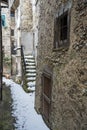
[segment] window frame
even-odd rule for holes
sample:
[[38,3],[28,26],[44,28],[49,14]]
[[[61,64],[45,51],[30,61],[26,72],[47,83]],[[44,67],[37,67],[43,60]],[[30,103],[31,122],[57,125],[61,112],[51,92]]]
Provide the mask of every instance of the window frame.
[[[57,14],[57,15],[54,20],[54,41],[53,48],[54,50],[57,49],[69,47],[70,41],[70,9],[68,9],[64,11],[60,14]],[[61,40],[60,36],[61,32],[60,28],[61,30],[61,28],[60,24],[61,26],[61,21],[60,23],[61,19],[66,15],[67,15],[67,39]]]

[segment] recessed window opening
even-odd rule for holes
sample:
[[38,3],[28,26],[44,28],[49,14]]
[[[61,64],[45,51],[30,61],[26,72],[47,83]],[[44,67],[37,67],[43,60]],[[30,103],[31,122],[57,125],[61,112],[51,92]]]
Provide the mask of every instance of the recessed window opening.
[[14,10],[11,10],[11,15],[10,13],[11,17],[15,17],[15,13]]
[[69,11],[65,11],[67,12],[63,12],[62,14],[55,18],[54,27],[54,48],[64,47],[68,47],[66,46],[69,45],[69,32],[70,26],[69,27],[70,23],[69,19],[70,21],[69,16]]
[[11,29],[11,36],[14,36],[14,29]]
[[67,14],[65,14],[65,15],[61,17],[60,22],[60,40],[66,40],[67,38],[67,31],[68,27],[66,26],[68,26],[67,21]]

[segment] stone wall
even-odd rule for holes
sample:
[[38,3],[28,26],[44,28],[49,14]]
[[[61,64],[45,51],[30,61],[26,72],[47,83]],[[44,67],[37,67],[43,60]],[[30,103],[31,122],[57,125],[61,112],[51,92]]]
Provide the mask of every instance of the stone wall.
[[[53,0],[41,0],[40,3],[40,11],[39,24],[39,28],[38,30],[39,34],[38,41],[39,39],[38,47],[37,68],[37,73],[36,90],[36,94],[35,107],[38,112],[40,112],[42,108],[41,104],[42,100],[41,99],[42,87],[41,80],[41,76],[46,65],[50,68],[53,75],[52,76],[52,82],[51,103],[51,110],[49,118],[49,125],[52,130],[86,130],[87,128],[87,98],[87,3],[85,0],[81,1],[77,0],[78,1],[71,0],[73,1],[64,0],[60,0],[60,2],[56,0],[52,1]],[[61,7],[65,7],[65,6],[67,2],[70,2],[72,6],[71,7],[71,11],[70,16],[71,14],[70,31],[70,44],[68,48],[65,48],[53,50],[54,36],[54,21],[55,15]]]
[[33,34],[32,30],[33,26],[33,19],[32,8],[32,4],[30,0],[26,0],[26,3],[25,0],[21,0],[20,2],[20,6],[21,20],[20,29],[21,27],[21,43],[24,47],[24,52],[26,55],[34,53],[33,52]]
[[37,5],[36,3],[36,0],[33,0],[32,3],[33,7],[32,5],[33,11],[33,37],[34,51],[35,61],[37,65],[37,55],[38,41],[38,22],[40,13],[39,8],[39,1]]
[[5,27],[2,26],[2,38],[3,42],[4,50],[5,55],[10,57],[10,13],[9,9],[2,9],[2,15],[5,15],[6,23]]
[[10,12],[8,8],[3,8],[2,11],[2,15],[5,15],[5,26],[2,26],[2,38],[3,52],[4,52],[3,55],[3,66],[4,64],[3,70],[3,74],[7,74],[10,75],[11,73],[11,71],[9,67],[11,66],[11,49],[10,34]]
[[20,6],[21,10],[21,29],[25,31],[31,31],[32,27],[33,22],[32,24],[33,17],[32,14],[32,5],[30,0],[26,0],[26,3],[25,0],[21,0],[20,3],[21,8]]

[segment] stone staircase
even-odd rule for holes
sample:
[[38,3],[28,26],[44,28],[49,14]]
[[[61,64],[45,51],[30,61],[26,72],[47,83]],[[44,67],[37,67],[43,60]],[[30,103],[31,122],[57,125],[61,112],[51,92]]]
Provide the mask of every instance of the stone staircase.
[[28,90],[33,91],[35,91],[36,75],[36,69],[35,60],[33,56],[32,55],[26,56],[28,55],[24,56],[26,67],[26,78],[28,89]]

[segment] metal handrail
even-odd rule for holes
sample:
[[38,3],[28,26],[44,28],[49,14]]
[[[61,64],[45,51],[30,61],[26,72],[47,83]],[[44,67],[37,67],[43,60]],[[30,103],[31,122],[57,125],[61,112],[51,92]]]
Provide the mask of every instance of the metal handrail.
[[23,73],[25,74],[26,70],[26,63],[24,57],[24,50],[22,44],[21,46],[21,56],[22,68]]

